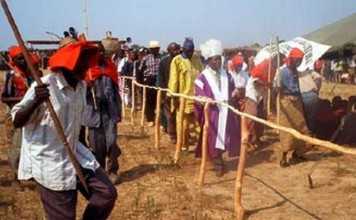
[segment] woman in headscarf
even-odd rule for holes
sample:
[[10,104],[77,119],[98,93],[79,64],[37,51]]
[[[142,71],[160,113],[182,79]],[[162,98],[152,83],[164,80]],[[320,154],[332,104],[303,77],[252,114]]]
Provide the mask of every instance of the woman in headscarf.
[[[211,105],[209,109],[209,118],[204,118],[203,103],[195,102],[195,111],[196,117],[202,129],[205,121],[205,120],[209,120],[208,140],[208,152],[209,158],[213,160],[217,174],[217,176],[222,176],[224,172],[223,153],[228,150],[229,156],[237,156],[239,151],[240,143],[240,118],[226,107],[219,105]],[[221,42],[213,39],[200,46],[201,47],[202,54],[207,63],[206,67],[195,81],[195,95],[198,96],[206,97],[212,100],[229,103],[229,104],[237,107],[238,100],[235,95],[234,90],[235,88],[234,83],[231,77],[222,67],[222,59],[223,51]],[[201,155],[202,139],[202,133],[201,133],[196,153],[197,157]]]

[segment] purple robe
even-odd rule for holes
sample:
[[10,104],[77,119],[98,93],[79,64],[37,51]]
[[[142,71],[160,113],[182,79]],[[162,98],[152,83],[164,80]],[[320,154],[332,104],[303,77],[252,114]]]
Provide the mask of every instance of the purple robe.
[[[224,117],[221,117],[222,110],[216,105],[210,105],[209,110],[209,119],[208,142],[208,154],[211,159],[217,158],[222,153],[220,152],[228,151],[230,157],[237,156],[240,150],[240,139],[241,135],[240,124],[240,117],[230,110],[225,110]],[[211,72],[212,70],[208,68],[203,71],[198,77],[195,82],[195,95],[198,96],[208,97],[214,100],[220,100],[215,97],[217,86],[212,84],[212,77],[207,77]],[[201,128],[201,132],[196,151],[196,156],[201,156],[202,138],[203,128],[205,120],[204,117],[204,107],[202,103],[196,102],[195,105],[195,114]],[[225,82],[221,86],[222,90],[226,97],[230,105],[237,107],[238,105],[236,101],[231,101],[232,93],[235,87],[232,79],[230,75],[224,72]],[[225,127],[225,131],[222,132],[221,125],[219,125],[219,118],[225,119],[225,123],[221,124]],[[219,148],[217,145],[218,141],[221,143]],[[225,138],[221,137],[223,133]],[[218,134],[218,130],[220,130],[220,134]]]

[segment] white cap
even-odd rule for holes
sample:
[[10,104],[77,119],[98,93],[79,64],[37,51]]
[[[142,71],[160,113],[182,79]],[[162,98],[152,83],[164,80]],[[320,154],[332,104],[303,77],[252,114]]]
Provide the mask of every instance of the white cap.
[[207,59],[211,57],[219,55],[221,56],[223,53],[222,43],[219,41],[215,39],[211,39],[209,40],[200,46],[201,51],[202,55],[205,59]]
[[160,48],[160,46],[159,41],[150,41],[149,44],[149,46],[147,47],[152,48]]

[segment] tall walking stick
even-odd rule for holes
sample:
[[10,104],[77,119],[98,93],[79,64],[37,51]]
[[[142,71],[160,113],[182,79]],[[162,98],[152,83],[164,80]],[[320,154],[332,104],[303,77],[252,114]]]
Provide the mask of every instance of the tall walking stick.
[[205,177],[206,169],[207,158],[208,150],[208,139],[209,121],[209,107],[210,103],[208,101],[204,106],[204,121],[202,145],[202,155],[199,178],[199,185],[200,187],[203,186]]
[[242,188],[244,172],[246,160],[246,153],[248,141],[248,136],[249,136],[247,127],[246,126],[246,118],[242,116],[241,121],[241,146],[237,174],[235,186],[235,210],[237,218],[237,220],[244,220],[245,210],[242,205],[242,195],[241,197],[242,192]]
[[[80,165],[71,148],[64,133],[64,131],[59,119],[49,98],[45,102],[55,126],[58,135],[63,144],[65,149],[68,154],[70,160],[81,183],[86,191],[89,192],[89,190],[80,166]],[[25,45],[18,28],[5,0],[1,0],[1,5],[4,11],[6,16],[15,36],[24,56],[26,62],[29,67],[31,73],[38,85],[43,85],[43,82],[42,82],[38,72],[34,67],[31,61],[30,56]]]
[[162,90],[158,90],[156,104],[157,105],[156,110],[155,127],[155,148],[158,149],[160,145],[160,125],[161,107],[161,102]]

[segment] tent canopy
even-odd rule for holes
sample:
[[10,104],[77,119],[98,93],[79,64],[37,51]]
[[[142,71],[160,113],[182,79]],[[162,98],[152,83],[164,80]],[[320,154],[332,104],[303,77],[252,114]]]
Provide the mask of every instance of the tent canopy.
[[303,36],[303,38],[314,41],[320,43],[332,46],[328,52],[331,52],[336,50],[341,49],[346,45],[356,45],[356,13],[355,13],[345,18],[331,24],[325,26],[317,30]]

